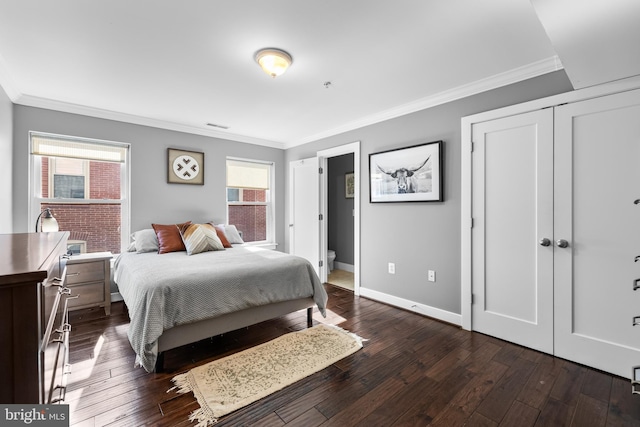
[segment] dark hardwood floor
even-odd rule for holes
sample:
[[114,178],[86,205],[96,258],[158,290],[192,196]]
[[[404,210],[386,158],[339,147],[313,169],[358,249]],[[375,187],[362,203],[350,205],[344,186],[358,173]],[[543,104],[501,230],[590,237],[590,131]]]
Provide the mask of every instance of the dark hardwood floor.
[[[629,381],[522,347],[366,299],[327,284],[329,296],[329,312],[326,320],[316,311],[315,322],[336,324],[367,339],[362,350],[308,378],[220,419],[217,426],[253,425],[258,426],[480,426],[640,426],[640,396],[632,395]],[[123,302],[112,304],[112,315],[107,318],[102,310],[83,310],[70,313],[72,326],[70,360],[73,365],[67,392],[72,426],[192,426],[187,416],[198,407],[192,394],[179,395],[170,390],[172,376],[196,366],[269,340],[288,332],[306,327],[304,311],[167,352],[164,372],[147,374],[142,368],[134,368],[134,354],[127,339],[128,319]]]

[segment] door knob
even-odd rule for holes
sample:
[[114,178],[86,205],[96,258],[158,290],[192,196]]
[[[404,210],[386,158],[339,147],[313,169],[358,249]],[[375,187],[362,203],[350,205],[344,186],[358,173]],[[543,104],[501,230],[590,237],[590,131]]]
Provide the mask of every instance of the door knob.
[[546,238],[541,238],[539,242],[540,245],[545,247],[550,246],[551,242],[550,239]]
[[563,239],[558,239],[556,242],[557,246],[561,248],[565,248],[569,246],[569,242]]

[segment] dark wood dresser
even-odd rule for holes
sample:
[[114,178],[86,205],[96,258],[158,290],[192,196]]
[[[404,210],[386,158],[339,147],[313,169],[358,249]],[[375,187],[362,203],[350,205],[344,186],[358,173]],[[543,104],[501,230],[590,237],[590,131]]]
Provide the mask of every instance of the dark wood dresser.
[[64,261],[63,257],[67,250],[68,231],[55,233],[39,233],[5,234],[0,235],[0,312],[0,364],[3,368],[3,380],[0,389],[0,403],[6,404],[17,403],[47,403],[48,390],[45,384],[45,371],[53,369],[46,366],[43,338],[49,339],[51,333],[47,334],[47,325],[55,325],[55,312],[61,311],[57,308],[63,286]]

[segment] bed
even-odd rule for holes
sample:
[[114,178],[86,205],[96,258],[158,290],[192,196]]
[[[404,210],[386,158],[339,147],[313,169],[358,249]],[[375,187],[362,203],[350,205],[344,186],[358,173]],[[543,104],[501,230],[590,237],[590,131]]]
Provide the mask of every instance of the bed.
[[136,354],[136,363],[149,372],[161,370],[164,351],[307,308],[308,324],[314,305],[325,316],[327,294],[311,264],[303,258],[257,247],[233,245],[234,247],[189,256],[183,251],[159,254],[155,252],[124,252],[115,259],[114,278],[129,312],[130,322],[128,338]]

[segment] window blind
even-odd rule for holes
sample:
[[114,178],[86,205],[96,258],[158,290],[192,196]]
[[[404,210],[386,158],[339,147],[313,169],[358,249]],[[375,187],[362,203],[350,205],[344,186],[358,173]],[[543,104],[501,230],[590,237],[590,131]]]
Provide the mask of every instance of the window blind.
[[81,140],[68,139],[61,137],[31,133],[31,153],[35,155],[91,160],[122,163],[126,162],[126,157],[127,145],[122,145],[110,144],[99,142],[85,142]]
[[261,163],[237,160],[227,160],[227,187],[233,188],[254,189],[259,189],[268,190],[270,185],[270,170],[272,165],[267,163]]

